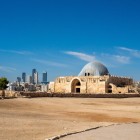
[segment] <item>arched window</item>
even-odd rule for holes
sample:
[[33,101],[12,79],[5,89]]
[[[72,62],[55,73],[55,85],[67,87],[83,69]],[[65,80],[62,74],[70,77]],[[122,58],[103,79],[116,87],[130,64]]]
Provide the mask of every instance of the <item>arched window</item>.
[[76,85],[79,86],[81,85],[79,81]]

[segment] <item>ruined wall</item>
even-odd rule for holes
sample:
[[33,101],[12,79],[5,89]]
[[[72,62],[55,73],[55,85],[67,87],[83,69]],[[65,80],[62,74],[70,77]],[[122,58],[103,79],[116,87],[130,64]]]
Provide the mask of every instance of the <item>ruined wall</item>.
[[112,93],[130,93],[128,92],[132,90],[133,79],[125,77],[110,76],[108,80],[108,85],[111,85],[112,87]]
[[4,90],[0,90],[0,98],[14,98],[20,95],[19,94],[19,93],[15,91]]
[[108,76],[81,76],[77,77],[75,76],[59,77],[55,80],[54,85],[51,85],[51,91],[57,93],[71,93],[72,91],[72,84],[73,80],[78,79],[78,80],[80,83],[80,93],[88,93],[92,94],[99,93],[127,93],[131,90],[130,89],[132,90],[132,86],[133,80],[131,78],[121,77],[112,76],[106,75]]
[[91,76],[93,77],[87,77],[87,93],[105,93],[106,89],[106,85],[105,87],[106,84],[106,80],[107,82],[108,77],[104,76],[95,76],[97,77],[93,76],[95,77]]
[[48,86],[48,91],[49,93],[53,93],[54,91],[54,82],[50,82]]
[[122,77],[115,76],[111,76],[110,75],[109,80],[108,82],[113,84],[119,87],[120,85],[120,87],[123,86],[128,85],[132,85],[133,83],[133,79],[132,78]]
[[54,89],[55,93],[71,93],[72,87],[72,83],[74,79],[78,79],[79,80],[81,85],[80,86],[80,93],[86,93],[86,79],[84,78],[80,79],[79,77],[72,76],[69,76],[65,77],[60,77],[55,80]]
[[60,77],[56,79],[54,85],[54,92],[57,93],[71,93],[71,86],[70,82],[73,77]]
[[72,83],[73,80],[77,79],[79,80],[81,85],[80,86],[80,93],[105,93],[106,89],[106,86],[105,85],[108,78],[108,76],[95,76],[97,77],[89,76],[85,77],[85,76],[78,77],[70,76],[72,77],[67,76],[69,77],[60,77],[55,80],[54,87],[54,92],[57,93],[71,93]]
[[129,91],[129,86],[121,87],[117,87],[117,86],[113,84],[109,84],[112,86],[112,93],[128,93]]

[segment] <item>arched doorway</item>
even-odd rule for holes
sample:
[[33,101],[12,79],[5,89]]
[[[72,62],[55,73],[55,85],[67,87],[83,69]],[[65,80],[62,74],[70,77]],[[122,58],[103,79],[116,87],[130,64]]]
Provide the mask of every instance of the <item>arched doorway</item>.
[[74,79],[71,84],[71,92],[74,93],[80,93],[80,89],[81,85],[80,81],[78,79]]
[[108,87],[108,93],[112,93],[112,86],[110,84]]

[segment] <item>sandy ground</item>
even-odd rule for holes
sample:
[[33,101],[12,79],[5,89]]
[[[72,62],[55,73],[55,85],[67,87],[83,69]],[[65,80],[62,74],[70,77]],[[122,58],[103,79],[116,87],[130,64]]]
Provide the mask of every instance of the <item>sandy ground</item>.
[[[12,99],[0,100],[0,139],[3,140],[43,140],[50,137],[61,134],[69,132],[79,131],[90,128],[98,126],[106,126],[112,124],[121,123],[140,122],[140,98],[133,98],[117,99],[85,98],[34,98],[30,99],[26,98],[19,98],[17,99]],[[139,129],[140,131],[140,126]]]

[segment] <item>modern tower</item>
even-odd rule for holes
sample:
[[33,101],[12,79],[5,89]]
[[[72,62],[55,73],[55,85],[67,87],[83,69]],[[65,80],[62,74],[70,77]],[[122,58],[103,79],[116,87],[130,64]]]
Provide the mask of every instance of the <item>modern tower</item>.
[[32,69],[32,84],[35,84],[35,77],[36,69]]
[[39,80],[38,82],[38,72],[37,72],[35,73],[34,74],[34,84],[38,84]]
[[42,77],[42,83],[47,83],[47,72],[43,72]]
[[20,83],[21,82],[21,78],[19,77],[17,77],[17,82]]
[[27,81],[30,85],[32,82],[32,76],[28,75],[30,76],[27,76]]
[[22,74],[22,81],[25,82],[26,82],[26,73],[24,71]]

